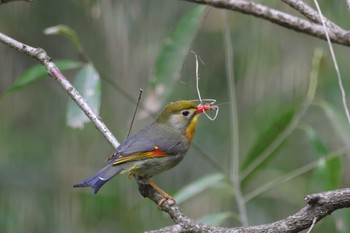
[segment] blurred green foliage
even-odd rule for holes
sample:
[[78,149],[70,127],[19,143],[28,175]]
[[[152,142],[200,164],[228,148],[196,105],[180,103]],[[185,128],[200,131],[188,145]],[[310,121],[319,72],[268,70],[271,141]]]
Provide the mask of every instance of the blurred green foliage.
[[[157,98],[149,98],[144,107],[154,106],[153,111],[160,111],[161,105],[173,99],[196,99],[194,57],[189,51],[194,50],[205,63],[199,67],[201,93],[203,98],[215,98],[220,105],[220,114],[214,122],[202,117],[192,147],[184,161],[174,169],[154,178],[155,182],[171,194],[178,193],[179,203],[186,214],[203,222],[230,227],[239,225],[239,215],[230,173],[231,160],[229,123],[230,119],[225,68],[225,47],[223,41],[223,19],[221,11],[180,1],[149,0],[89,1],[38,1],[33,3],[17,2],[0,5],[0,31],[32,46],[43,47],[54,60],[69,59],[68,66],[61,66],[70,81],[89,79],[88,73],[97,74],[102,81],[92,84],[92,89],[101,89],[101,99],[93,98],[100,107],[100,115],[120,141],[125,138],[140,88],[145,89],[148,96],[157,86],[162,85],[162,91]],[[244,177],[241,187],[250,225],[272,222],[285,217],[304,206],[303,195],[350,185],[348,166],[349,125],[345,121],[335,72],[328,52],[315,69],[312,62],[316,48],[328,51],[326,42],[282,28],[260,19],[229,11],[228,16],[234,52],[234,71],[239,124],[240,166],[242,172],[261,158],[264,151],[277,141],[278,146],[267,154],[267,158]],[[114,178],[95,196],[87,189],[74,190],[71,186],[99,169],[113,150],[91,123],[80,130],[66,127],[68,96],[52,79],[44,79],[44,71],[34,60],[0,44],[0,95],[12,88],[12,94],[4,96],[0,102],[0,232],[139,232],[158,228],[172,223],[153,203],[140,197],[135,183],[122,176]],[[342,210],[317,225],[317,232],[349,232],[349,210]],[[350,19],[349,13],[342,2],[331,3],[325,0],[320,2],[325,15],[341,25],[346,25]],[[43,34],[44,29],[55,25],[67,25],[74,45],[63,37],[50,37]],[[335,50],[343,77],[348,77],[348,48],[336,45]],[[146,112],[141,112],[133,127],[134,131],[152,121],[153,117]],[[278,9],[292,11],[281,2],[263,2]],[[295,120],[296,124],[281,141],[281,133]],[[318,82],[316,93],[309,92],[315,88],[310,77],[315,76]],[[305,109],[300,115],[300,106],[311,100]],[[350,84],[348,79],[343,80],[347,90]],[[87,56],[92,65],[87,65]]]
[[[23,72],[13,83],[1,96],[1,98],[2,98],[12,93],[20,90],[29,86],[34,83],[35,83],[48,76],[47,70],[41,64],[37,64]],[[56,66],[62,71],[78,68],[82,65],[80,62],[69,60],[57,60],[59,61],[55,61]]]

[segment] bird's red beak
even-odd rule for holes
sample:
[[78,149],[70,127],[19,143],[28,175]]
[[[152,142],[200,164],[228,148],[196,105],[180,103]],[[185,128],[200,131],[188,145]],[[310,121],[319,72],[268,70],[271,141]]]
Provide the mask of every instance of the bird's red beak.
[[212,108],[212,106],[208,104],[204,104],[203,106],[203,104],[199,104],[197,107],[196,113],[198,114],[208,110],[211,110]]

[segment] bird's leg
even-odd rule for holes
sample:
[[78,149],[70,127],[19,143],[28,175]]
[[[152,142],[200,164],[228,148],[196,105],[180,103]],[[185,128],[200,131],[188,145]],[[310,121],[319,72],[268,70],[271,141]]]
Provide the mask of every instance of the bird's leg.
[[146,182],[150,185],[164,197],[158,202],[158,206],[160,207],[164,202],[168,200],[172,200],[175,204],[176,203],[175,199],[171,196],[168,194],[154,183],[150,180],[146,178],[144,178]]

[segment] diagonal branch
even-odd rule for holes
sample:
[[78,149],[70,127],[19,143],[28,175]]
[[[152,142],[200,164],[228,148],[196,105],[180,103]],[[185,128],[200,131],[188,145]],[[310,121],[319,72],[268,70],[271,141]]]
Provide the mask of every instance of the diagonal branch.
[[[217,8],[224,9],[241,12],[242,13],[255,16],[264,19],[281,26],[290,29],[325,40],[326,40],[326,36],[323,28],[320,24],[303,19],[268,7],[264,5],[250,1],[244,0],[183,0],[185,1],[212,6]],[[333,43],[337,43],[343,45],[350,46],[350,32],[342,29],[339,26],[329,27],[329,35]]]
[[[311,21],[318,24],[322,25],[322,21],[319,16],[318,12],[315,10],[305,2],[302,0],[282,0],[282,1],[290,6],[303,15]],[[334,23],[328,19],[327,20],[324,16],[325,22],[327,27],[337,30],[344,30]]]
[[52,60],[43,49],[39,48],[35,48],[15,40],[1,33],[0,34],[0,42],[25,54],[39,61],[47,70],[49,75],[54,78],[71,97],[94,124],[96,128],[100,131],[107,140],[114,148],[118,147],[119,143],[110,131],[106,126],[101,120],[99,116],[97,116],[85,100],[73,86],[65,77],[60,71],[57,67]]
[[287,4],[291,7],[293,8],[303,15],[311,21],[318,24],[321,24],[321,20],[320,20],[319,16],[315,10],[302,0],[280,0],[283,2]]

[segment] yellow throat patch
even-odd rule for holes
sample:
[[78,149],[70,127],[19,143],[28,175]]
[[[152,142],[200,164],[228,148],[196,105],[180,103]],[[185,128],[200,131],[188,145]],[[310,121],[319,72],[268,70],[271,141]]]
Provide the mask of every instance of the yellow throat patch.
[[198,116],[200,115],[198,115],[194,116],[194,117],[189,125],[186,129],[185,133],[185,137],[190,141],[191,141],[194,134],[196,130],[195,128],[197,124],[198,120]]

